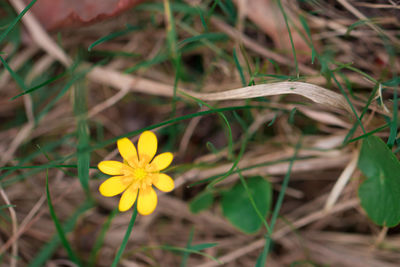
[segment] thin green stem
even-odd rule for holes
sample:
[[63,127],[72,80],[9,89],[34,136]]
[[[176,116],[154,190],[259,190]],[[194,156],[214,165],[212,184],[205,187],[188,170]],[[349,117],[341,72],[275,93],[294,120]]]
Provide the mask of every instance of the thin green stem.
[[111,266],[111,267],[115,267],[117,266],[119,261],[126,246],[133,228],[137,215],[137,201],[134,206],[132,216],[126,232],[124,238]]

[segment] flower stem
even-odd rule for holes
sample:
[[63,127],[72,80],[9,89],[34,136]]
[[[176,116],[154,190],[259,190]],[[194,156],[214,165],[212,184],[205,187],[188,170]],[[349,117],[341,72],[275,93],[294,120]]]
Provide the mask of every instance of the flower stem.
[[112,264],[111,267],[116,267],[124,250],[126,246],[132,230],[134,225],[137,214],[137,202],[136,202],[133,209],[134,209],[131,219],[126,232],[123,240],[122,243]]

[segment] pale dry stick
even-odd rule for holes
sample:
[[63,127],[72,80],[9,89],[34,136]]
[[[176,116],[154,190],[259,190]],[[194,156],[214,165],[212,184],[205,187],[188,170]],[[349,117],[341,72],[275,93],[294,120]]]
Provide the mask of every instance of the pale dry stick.
[[57,267],[61,266],[72,267],[79,267],[78,265],[73,262],[69,260],[63,259],[59,259],[55,260],[52,260],[48,263],[47,267]]
[[[350,158],[346,154],[342,154],[341,157],[331,157],[327,156],[323,157],[299,160],[294,163],[293,168],[293,172],[304,172],[314,170],[314,171],[329,168],[333,168],[341,166]],[[262,173],[272,175],[281,175],[286,173],[289,162],[283,162],[283,163],[273,164],[275,165],[260,166],[256,169],[243,170],[242,173],[244,175],[251,175],[258,174]],[[232,164],[225,164],[220,166],[212,168],[213,169],[204,170],[198,175],[197,179],[201,180],[202,179],[212,176],[227,172],[231,167]],[[239,164],[239,168],[243,169],[251,166],[261,164],[269,161],[259,161],[259,158],[251,158],[243,157]],[[311,156],[313,151],[305,151],[300,153],[299,152],[299,156]],[[279,159],[284,159],[284,156]],[[326,165],[324,167],[324,161]],[[236,177],[233,173],[232,175]]]
[[[298,94],[310,99],[314,102],[332,107],[344,109],[351,113],[351,110],[343,96],[319,86],[311,84],[299,82],[278,82],[280,83],[263,84],[236,89],[215,93],[199,93],[181,89],[178,90],[178,95],[181,92],[191,95],[202,100],[208,100],[213,101],[222,100],[245,99],[267,96],[287,94]],[[104,84],[121,89],[128,85],[133,91],[162,96],[172,97],[173,93],[173,86],[167,85],[146,79],[140,78],[101,67],[95,67],[88,75],[91,80],[95,82]]]
[[10,244],[18,243],[16,241],[23,233],[29,229],[31,224],[30,223],[34,220],[33,216],[37,213],[44,203],[47,197],[43,195],[37,202],[28,214],[24,219],[20,225],[16,233],[13,234],[1,248],[0,246],[0,256],[6,250],[9,248]]
[[[38,47],[32,45],[23,50],[13,57],[11,61],[9,62],[9,66],[14,70],[18,69],[30,58],[39,51]],[[0,92],[8,82],[11,76],[9,72],[5,70],[0,77]]]
[[[44,204],[46,200],[46,195],[42,195],[40,198],[29,212],[25,217],[19,226],[17,233],[10,237],[10,239],[6,242],[4,246],[0,248],[0,254],[2,254],[2,252],[7,245],[7,244],[15,242],[27,229],[27,225],[33,220],[33,218]],[[56,178],[56,182],[60,181],[64,175],[63,171],[59,171]]]
[[[19,131],[15,138],[14,138],[6,151],[2,155],[0,158],[0,166],[2,166],[6,163],[11,160],[12,157],[22,142],[24,142],[30,134],[34,128],[35,122],[31,97],[30,95],[24,95],[24,99],[25,111],[27,115],[28,121]],[[40,71],[52,62],[47,57],[42,61],[40,61],[38,65],[35,65],[32,72],[27,76],[27,81],[31,81],[34,79],[35,75],[40,73]]]
[[27,94],[23,96],[24,105],[25,109],[25,111],[28,121],[28,123],[33,123],[34,125],[34,120],[35,120],[33,112],[33,103],[32,98],[30,94]]
[[276,231],[272,236],[274,239],[278,239],[293,230],[293,226],[295,230],[296,229],[300,228],[325,217],[325,216],[334,214],[335,213],[357,207],[359,204],[359,199],[357,198],[352,198],[354,199],[347,200],[337,204],[330,210],[326,211],[322,209],[319,211],[314,212],[296,221],[291,225],[287,225]]
[[[186,92],[204,100],[218,100],[245,99],[255,97],[275,95],[286,94],[299,94],[311,99],[315,102],[332,106],[344,108],[349,110],[349,108],[343,97],[343,96],[315,85],[297,82],[292,83],[288,82],[283,83],[258,85],[257,89],[254,85],[252,88],[248,87],[235,90],[224,91],[226,93],[203,94],[187,91]],[[57,46],[51,38],[47,34],[29,11],[24,17],[24,22],[36,42],[50,54],[67,66],[71,63],[70,59],[61,48]],[[135,78],[129,75],[99,67],[95,67],[87,76],[92,80],[120,88],[124,88],[127,84],[131,85]],[[162,95],[167,96],[172,96],[174,87],[143,79],[135,80],[135,85],[136,91],[141,91],[150,94]],[[24,6],[21,0],[11,0],[12,3],[20,13]],[[228,96],[232,93],[237,93],[232,99]],[[258,89],[263,93],[251,94]],[[222,25],[229,27],[223,23]],[[266,92],[267,88],[270,92]],[[153,89],[155,86],[156,90]]]
[[[202,118],[201,116],[191,119],[182,137],[179,147],[178,154],[181,156],[179,157],[183,157],[185,153],[191,137],[196,128],[198,124]],[[203,106],[199,111],[200,112],[205,110],[207,109]]]
[[0,47],[1,51],[4,53],[3,58],[6,59],[8,55],[12,53],[14,49],[14,44],[7,42],[9,43],[4,43],[6,44],[2,47]]
[[[341,155],[343,156],[328,157],[324,157],[312,159],[301,160],[294,163],[292,173],[321,170],[325,169],[342,167],[349,159],[349,155]],[[231,168],[232,164],[225,164],[220,166],[205,170],[199,169],[193,169],[179,176],[175,180],[175,188],[179,187],[188,182],[192,182],[204,179],[216,175],[226,173]],[[281,175],[286,173],[289,163],[286,162],[268,166],[261,166],[255,169],[243,170],[242,173],[244,176],[263,175],[267,174],[270,175]],[[271,159],[255,158],[247,158],[245,155],[239,164],[239,168],[243,168],[260,163],[270,161]],[[223,183],[227,183],[239,178],[239,174],[233,173],[229,178],[225,179]],[[299,156],[304,155],[311,155],[309,150],[306,154],[299,152]],[[281,158],[287,156],[285,152]]]
[[[216,18],[212,17],[210,20],[218,29],[228,35],[232,38],[239,38],[246,47],[255,52],[265,57],[270,58],[279,63],[285,65],[289,66],[293,66],[293,60],[282,56],[268,49],[264,46],[259,44],[255,41],[243,34],[239,32],[235,29],[224,22]],[[299,63],[299,70],[305,74],[312,75],[318,75],[318,71],[315,70],[303,64]]]
[[378,4],[362,2],[357,2],[359,3],[355,3],[355,5],[360,6],[371,8],[384,9],[400,9],[400,5],[394,5],[382,4]]
[[[39,47],[42,47],[47,53],[55,58],[60,61],[63,65],[69,67],[72,61],[65,53],[49,36],[43,28],[38,21],[33,15],[30,10],[23,16],[22,20],[27,29],[31,33],[31,37]],[[11,3],[18,13],[22,12],[26,5],[23,1],[19,0],[10,0],[9,2]]]
[[296,106],[296,110],[297,109],[301,112],[308,117],[312,119],[320,122],[326,124],[338,126],[348,129],[350,129],[352,125],[350,123],[346,122],[334,115],[320,110],[314,110],[310,108],[302,106]]
[[55,59],[49,55],[47,54],[45,54],[45,55],[36,61],[35,60],[35,64],[33,67],[30,71],[26,78],[26,80],[31,81],[33,81],[35,77],[39,76],[41,74],[46,72],[51,65],[52,64],[55,62]]
[[112,106],[123,98],[130,90],[129,86],[125,86],[125,88],[123,88],[117,93],[111,97],[108,98],[104,101],[98,104],[94,107],[88,112],[87,118],[90,118],[96,115],[106,109]]
[[[135,83],[130,83],[132,84],[121,85],[120,90],[120,92],[119,92],[110,98],[92,108],[88,113],[88,118],[92,117],[118,102],[120,100],[129,92],[130,88],[135,86]],[[157,47],[156,45],[151,52],[146,58],[150,58],[154,57],[158,50],[159,46],[163,45],[160,41]],[[117,67],[122,61],[116,60],[118,61],[113,62],[112,66]],[[133,51],[130,49],[132,49],[128,44],[124,50]],[[137,82],[140,80],[138,79],[135,81]]]
[[[308,18],[311,22],[320,28],[324,28],[326,27],[334,31],[332,34],[335,34],[332,36],[342,35],[346,35],[348,32],[348,25],[344,25],[332,19],[327,19],[316,16],[313,16],[311,14]],[[355,29],[351,31],[350,35],[356,37],[363,37],[370,36],[370,31],[366,32]],[[317,39],[321,39],[320,36],[324,36],[332,33],[319,33],[313,36],[313,38]]]
[[363,250],[358,249],[354,247],[330,244],[320,242],[312,241],[311,242],[306,239],[302,239],[302,247],[306,247],[308,252],[312,255],[313,259],[317,261],[328,263],[332,266],[340,266],[363,267],[397,267],[400,266],[391,260],[387,261],[383,261],[380,257],[376,257],[373,253]]
[[[327,215],[329,215],[350,209],[358,205],[359,203],[358,199],[351,199],[351,200],[338,204],[328,212],[323,211],[317,211],[300,219],[289,226],[284,227],[278,230],[272,234],[272,239],[278,240],[293,230],[298,229],[318,220],[323,218]],[[219,261],[225,264],[231,262],[236,259],[253,251],[262,248],[265,244],[265,240],[266,239],[262,238],[234,251],[227,254],[219,258]],[[212,261],[196,266],[197,267],[212,267],[220,265],[213,261]]]
[[272,121],[276,115],[277,116],[278,116],[278,112],[276,113],[271,113],[271,111],[269,110],[267,110],[256,116],[252,124],[249,126],[248,131],[248,132],[250,136],[254,134],[262,125],[268,121]]
[[393,36],[382,29],[378,27],[369,21],[368,17],[366,16],[357,9],[350,4],[347,0],[337,0],[337,2],[338,2],[350,12],[359,19],[362,20],[366,21],[366,23],[368,26],[379,34],[381,34],[387,36],[392,42],[398,46],[400,45],[400,41]]
[[[40,47],[45,47],[47,52],[59,60],[68,67],[71,61],[66,55],[51,39],[46,33],[32,14],[28,11],[22,19],[24,23],[30,32],[33,39],[38,45]],[[2,166],[11,159],[15,152],[19,146],[27,137],[34,127],[34,123],[30,121],[24,125],[10,145],[8,150],[4,153],[0,159],[0,166]],[[26,5],[20,0],[11,0],[10,2],[18,12],[22,12]]]
[[387,234],[388,228],[387,226],[383,226],[381,230],[374,243],[374,247],[379,247],[377,246],[381,245],[385,238]]
[[[0,254],[4,253],[11,245],[13,245],[18,238],[32,227],[32,225],[38,221],[47,211],[48,210],[41,210],[41,211],[37,213],[35,217],[27,222],[22,229],[22,227],[19,228],[17,233],[12,236],[1,248],[0,246]],[[54,206],[55,205],[59,202],[71,192],[74,188],[73,186],[69,186],[68,188],[61,193],[60,194],[53,202]],[[38,202],[37,205],[39,206]]]
[[1,155],[0,160],[0,166],[2,166],[10,160],[19,146],[26,138],[30,133],[34,127],[34,123],[32,122],[27,122],[21,129],[12,141],[5,153]]
[[[4,202],[8,205],[8,209],[10,213],[11,220],[12,226],[12,232],[14,236],[17,232],[18,228],[18,223],[16,213],[14,208],[8,198],[8,197],[4,191],[3,187],[0,184],[0,194],[4,200]],[[18,252],[18,242],[13,242],[12,246],[12,250],[10,258],[10,267],[15,267],[17,266]],[[1,253],[0,253],[1,256],[3,254]]]
[[353,153],[351,161],[349,162],[339,177],[331,191],[327,199],[324,209],[326,211],[328,211],[333,208],[334,205],[338,199],[344,188],[350,179],[355,170],[356,169],[359,155],[359,151],[355,150]]

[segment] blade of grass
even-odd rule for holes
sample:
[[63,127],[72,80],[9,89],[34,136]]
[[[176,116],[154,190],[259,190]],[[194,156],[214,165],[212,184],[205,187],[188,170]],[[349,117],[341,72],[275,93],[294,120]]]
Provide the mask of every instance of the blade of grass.
[[22,90],[22,91],[26,91],[27,90],[24,82],[22,78],[15,72],[12,69],[6,61],[2,56],[0,56],[0,60],[8,72],[10,73],[11,77],[15,80],[18,85]]
[[237,50],[233,49],[233,56],[235,64],[236,67],[239,73],[241,80],[242,85],[245,86],[247,85],[246,80],[244,76],[243,70],[237,57],[236,51]]
[[[43,267],[47,261],[53,254],[56,250],[60,243],[60,239],[58,235],[54,235],[52,239],[42,247],[39,253],[35,257],[29,264],[28,267]],[[93,207],[93,202],[87,201],[81,205],[67,221],[63,224],[62,228],[65,234],[71,231],[74,227],[76,222],[81,214],[82,214]]]
[[128,241],[134,225],[137,215],[137,200],[134,205],[133,210],[132,216],[130,221],[126,232],[120,247],[115,257],[111,266],[112,267],[117,267],[123,252],[124,251]]
[[[221,117],[221,118],[225,124],[225,128],[227,132],[228,148],[228,158],[232,158],[233,156],[233,137],[231,128],[228,120],[225,115],[221,112],[217,112],[217,115]],[[203,101],[187,94],[185,93],[181,93],[187,97],[192,99],[198,103],[206,106],[211,110],[215,110],[215,108]]]
[[[200,255],[208,258],[218,263],[219,264],[223,264],[218,259],[208,254],[198,251],[198,249],[193,249],[183,248],[166,245],[162,245],[160,246],[151,246],[143,248],[142,249],[142,250],[157,249],[161,249],[170,251],[183,252],[188,252],[188,253]],[[206,247],[203,248],[206,248],[214,247],[218,244],[216,243],[208,243]]]
[[[178,48],[177,41],[177,35],[176,30],[175,19],[172,13],[170,4],[170,0],[163,0],[164,8],[164,12],[165,20],[167,25],[166,32],[167,36],[166,37],[172,64],[173,64],[175,75],[173,90],[173,94],[171,104],[171,117],[175,117],[176,112],[177,94],[178,83],[179,83],[181,72],[180,74],[181,68],[181,53]],[[169,129],[170,136],[169,141],[170,139],[170,146],[173,146],[176,141],[174,137],[178,136],[177,130],[174,126]]]
[[228,36],[227,35],[223,33],[213,32],[209,32],[207,33],[199,34],[185,39],[179,42],[178,45],[179,49],[182,50],[182,47],[187,44],[189,43],[201,41],[207,41],[209,42],[223,40],[227,40],[228,38]]
[[300,150],[301,144],[301,138],[300,140],[295,147],[295,151],[293,156],[290,161],[288,169],[282,183],[281,190],[280,190],[276,204],[272,214],[271,220],[269,226],[270,226],[268,234],[267,233],[265,244],[262,252],[257,260],[256,267],[261,267],[266,266],[267,257],[270,250],[271,244],[271,236],[273,232],[274,227],[278,217],[288,185],[290,178],[291,173],[294,162],[297,158],[298,151]]
[[[182,256],[182,260],[180,266],[181,267],[186,267],[187,265],[187,261],[189,257],[190,253],[191,252],[185,251]],[[190,232],[188,241],[185,248],[190,249],[192,241],[193,241],[194,232],[194,228],[192,228]]]
[[[366,104],[363,108],[362,112],[360,116],[360,121],[361,121],[368,110],[369,107],[373,100],[380,85],[376,84],[376,85],[373,90],[368,99]],[[351,142],[349,141],[348,141],[354,134],[359,124],[358,125],[358,121],[356,121],[353,125],[344,139],[342,143],[344,145],[346,145]]]
[[107,140],[103,142],[97,144],[89,148],[89,152],[115,143],[119,139],[125,137],[130,137],[135,136],[141,133],[146,130],[151,130],[171,124],[177,123],[182,121],[196,117],[228,111],[256,108],[264,108],[264,106],[258,105],[260,106],[246,105],[244,106],[239,106],[219,108],[212,109],[198,112],[182,116],[164,121],[164,122],[159,123],[149,126],[133,131],[127,133]]
[[85,75],[91,70],[86,70],[84,71],[75,73],[62,89],[59,92],[42,110],[38,115],[36,119],[39,121],[43,118],[56,103],[61,99],[76,82],[85,77]]
[[58,80],[66,75],[67,72],[64,72],[60,74],[55,76],[40,84],[29,89],[24,91],[21,93],[11,98],[11,100],[14,100],[26,94],[28,94],[37,90],[53,82]]
[[[1,181],[8,176],[18,169],[24,164],[42,155],[41,151],[36,151],[23,158],[19,160],[17,165],[15,166],[5,167],[1,167],[0,170],[4,169],[5,170],[10,170],[0,175],[0,181]],[[49,142],[42,147],[42,151],[48,152],[55,150],[57,148],[63,144],[70,138],[72,137],[72,134],[68,134],[54,142]],[[36,165],[32,166],[26,166],[26,168],[36,168],[33,166],[38,166]],[[56,161],[59,162],[63,162],[60,160]],[[46,169],[46,166],[45,168],[42,169]]]
[[2,43],[5,38],[14,27],[21,19],[30,8],[35,4],[37,0],[32,0],[23,10],[13,21],[7,28],[0,36],[0,44]]
[[142,29],[142,27],[138,26],[134,26],[127,24],[126,27],[126,29],[119,31],[114,32],[102,37],[95,41],[88,47],[88,51],[90,52],[94,46],[95,46],[113,39],[127,34],[128,33]]
[[55,213],[55,211],[52,203],[49,189],[48,176],[48,168],[46,171],[46,191],[47,201],[49,209],[50,214],[57,231],[59,237],[61,241],[61,242],[66,250],[71,261],[75,263],[79,266],[83,266],[73,250],[69,242],[66,237],[66,233],[60,223]]
[[293,57],[295,64],[295,68],[297,77],[301,76],[300,75],[299,70],[297,57],[295,48],[291,32],[288,21],[288,18],[286,13],[282,5],[281,0],[277,0],[278,5],[281,12],[284,18],[286,27],[288,32],[292,49]]
[[96,240],[90,255],[89,257],[89,261],[88,265],[92,267],[96,265],[96,259],[99,252],[103,244],[106,233],[110,226],[112,221],[118,213],[118,208],[114,209],[108,217],[107,221],[104,224]]
[[80,181],[81,185],[85,192],[88,198],[90,196],[89,181],[89,172],[90,156],[90,152],[85,151],[85,148],[89,146],[90,138],[89,128],[87,123],[86,116],[87,112],[86,93],[85,87],[83,85],[81,80],[74,87],[74,111],[77,122],[77,133],[78,137],[77,152],[77,157],[78,177]]
[[269,226],[268,223],[264,217],[261,213],[257,206],[251,193],[249,189],[246,181],[240,171],[238,171],[239,177],[240,180],[244,188],[254,210],[257,214],[257,215],[262,222],[264,226],[268,233],[272,232]]

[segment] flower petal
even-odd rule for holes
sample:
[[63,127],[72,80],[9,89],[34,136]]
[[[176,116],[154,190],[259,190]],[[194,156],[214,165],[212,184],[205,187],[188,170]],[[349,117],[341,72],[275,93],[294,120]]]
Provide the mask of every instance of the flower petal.
[[98,165],[99,170],[104,173],[110,175],[119,175],[123,174],[122,170],[126,167],[125,166],[123,163],[116,161],[101,161]]
[[150,164],[150,168],[155,171],[160,171],[168,167],[171,163],[173,159],[173,154],[169,152],[165,152],[156,156]]
[[139,190],[138,204],[137,208],[139,213],[142,215],[148,215],[152,213],[156,207],[157,205],[157,196],[155,191],[152,187],[148,187],[148,188],[143,190]]
[[157,178],[153,184],[155,186],[161,191],[165,192],[169,192],[173,190],[174,188],[174,183],[173,179],[169,176],[163,173],[159,173]]
[[144,161],[145,163],[149,163],[152,159],[156,153],[157,149],[157,138],[155,134],[150,131],[146,131],[141,134],[141,135],[138,142],[138,152],[140,161]]
[[137,152],[135,147],[133,143],[127,138],[122,138],[117,141],[118,150],[123,158],[131,167],[135,167],[136,164],[137,166],[138,159]]
[[122,178],[125,178],[122,176],[115,176],[110,178],[105,181],[100,185],[99,190],[102,195],[106,197],[111,197],[119,194],[123,192],[129,185],[129,183],[124,182]]
[[129,186],[127,190],[122,194],[119,204],[119,211],[123,212],[129,210],[135,202],[138,194],[138,190],[136,187],[130,186]]

